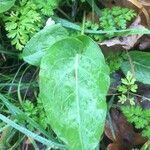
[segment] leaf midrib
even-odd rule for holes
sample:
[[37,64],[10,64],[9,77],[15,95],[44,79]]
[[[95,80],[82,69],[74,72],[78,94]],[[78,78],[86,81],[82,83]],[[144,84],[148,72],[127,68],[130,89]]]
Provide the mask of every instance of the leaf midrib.
[[134,64],[137,65],[150,69],[150,67],[142,64],[136,61],[133,61]]
[[83,149],[84,149],[83,142],[82,143],[83,134],[82,136],[81,122],[81,116],[80,118],[81,114],[80,109],[79,94],[79,89],[78,84],[79,86],[78,78],[79,64],[79,54],[76,54],[75,59],[75,89],[76,97],[77,109],[78,113],[77,111],[78,115],[78,117],[79,129],[78,127],[79,131],[79,136],[82,148]]

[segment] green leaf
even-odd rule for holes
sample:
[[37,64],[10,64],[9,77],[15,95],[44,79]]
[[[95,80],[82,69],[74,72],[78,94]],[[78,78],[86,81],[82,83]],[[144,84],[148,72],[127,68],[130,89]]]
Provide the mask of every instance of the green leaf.
[[108,67],[105,62],[104,57],[98,45],[92,40],[86,36],[80,36],[75,38],[68,38],[61,40],[56,43],[49,49],[50,53],[42,58],[40,74],[40,80],[39,84],[40,88],[40,93],[39,97],[43,103],[45,110],[47,114],[48,120],[52,128],[60,139],[64,141],[68,146],[68,150],[93,150],[97,145],[103,132],[104,128],[105,120],[107,109],[105,98],[109,86],[110,80],[109,75],[109,71]]
[[[134,51],[130,52],[129,53],[130,57],[131,57],[133,67],[134,65],[135,76],[136,80],[141,82],[145,84],[150,84],[150,53],[146,52]],[[121,67],[124,73],[127,74],[128,71],[132,71],[132,70],[131,66],[132,67],[128,60],[125,60],[122,65]]]
[[[137,35],[146,34],[150,34],[150,30],[141,28],[141,27],[137,28],[130,29],[120,30],[116,30],[116,29],[104,31],[105,30],[96,30],[98,31],[93,30],[85,29],[85,33],[98,35],[102,35],[109,34],[107,35],[114,34],[116,35],[114,36],[125,36],[139,34]],[[54,21],[57,23],[59,23],[64,27],[78,31],[80,31],[83,29],[80,26],[74,23],[67,21],[67,20],[56,17],[53,17]]]
[[24,48],[22,56],[24,60],[25,61],[32,65],[38,66],[40,63],[41,59],[46,53],[48,49],[51,46],[56,42],[68,36],[68,33],[61,25],[57,24],[56,25],[48,26],[43,29],[33,36],[30,41],[26,44],[25,48]]
[[15,1],[16,0],[0,0],[0,13],[2,13],[8,10],[14,5]]

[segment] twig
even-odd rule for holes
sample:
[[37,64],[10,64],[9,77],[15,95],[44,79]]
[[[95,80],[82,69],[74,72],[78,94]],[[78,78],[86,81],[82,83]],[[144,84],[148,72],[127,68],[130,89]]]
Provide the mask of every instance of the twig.
[[62,10],[63,9],[58,8],[56,9],[65,16],[63,17],[67,17],[65,18],[71,21],[71,18]]
[[135,76],[134,65],[130,55],[129,54],[127,49],[126,52],[131,68],[131,71],[135,79]]
[[85,24],[86,16],[86,12],[84,10],[83,17],[82,26],[81,35],[84,35],[85,29]]
[[112,121],[109,111],[108,114],[108,118],[111,131],[113,137],[116,142],[116,137],[114,129],[112,122]]
[[150,101],[150,98],[148,98],[144,96],[137,94],[136,94],[129,92],[130,94],[138,97],[143,98],[149,101]]

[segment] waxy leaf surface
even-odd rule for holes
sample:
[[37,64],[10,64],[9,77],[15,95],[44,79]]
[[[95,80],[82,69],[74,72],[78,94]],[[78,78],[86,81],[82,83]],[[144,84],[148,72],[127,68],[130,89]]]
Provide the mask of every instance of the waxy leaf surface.
[[121,67],[123,71],[125,74],[129,71],[135,70],[134,71],[135,77],[137,81],[139,81],[145,84],[150,84],[150,53],[146,52],[134,51],[130,52],[129,53],[131,61],[131,64],[130,61],[129,62],[128,57],[126,61],[124,61]]
[[42,58],[40,69],[40,93],[39,97],[42,101],[44,105],[47,114],[48,120],[52,128],[60,139],[67,145],[69,150],[93,150],[98,144],[104,129],[105,120],[107,109],[105,98],[106,96],[110,81],[109,76],[109,71],[108,67],[105,62],[104,57],[99,47],[93,40],[86,36],[80,36],[75,38],[67,38],[57,42],[50,49],[50,53]]
[[57,24],[54,24],[56,25],[47,26],[34,35],[26,45],[23,51],[22,58],[23,56],[24,61],[25,61],[32,65],[39,66],[41,61],[41,59],[47,52],[50,47],[56,42],[64,38],[66,38],[67,35],[68,37],[68,33],[61,25]]
[[0,13],[2,13],[8,10],[14,5],[15,1],[16,0],[0,0]]

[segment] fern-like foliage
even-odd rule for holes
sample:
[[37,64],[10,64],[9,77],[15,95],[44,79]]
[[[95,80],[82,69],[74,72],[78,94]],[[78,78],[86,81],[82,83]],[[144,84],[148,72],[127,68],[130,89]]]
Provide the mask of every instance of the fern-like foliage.
[[118,103],[119,101],[122,105],[123,104],[128,101],[130,104],[131,105],[135,105],[134,96],[133,97],[132,93],[136,93],[138,88],[138,85],[136,84],[136,80],[132,73],[129,71],[128,70],[126,77],[126,78],[121,79],[122,84],[118,86],[118,91],[121,92],[121,96],[118,96],[119,100]]
[[16,49],[21,50],[23,49],[25,45],[34,34],[40,30],[43,25],[44,27],[44,21],[46,20],[46,16],[50,16],[53,15],[53,11],[58,5],[60,1],[61,0],[20,0],[22,1],[17,1],[15,5],[11,10],[11,11],[5,13],[2,18],[5,24],[5,28],[8,33],[7,35],[11,40],[11,44],[16,46]]
[[[37,104],[33,104],[31,101],[27,100],[25,101],[24,101],[22,105],[24,113],[29,117],[31,117],[31,118],[45,129],[46,129],[48,125],[47,120],[46,114],[44,110],[43,105],[39,99],[37,102]],[[17,119],[20,121],[24,122],[27,121],[23,119],[25,118],[18,117]],[[30,126],[27,126],[32,130],[34,129]]]
[[142,135],[148,138],[150,138],[150,109],[145,109],[145,110],[138,106],[134,107],[136,106],[129,106],[131,107],[123,106],[121,109],[123,113],[129,122],[134,124],[135,126],[135,128],[140,129],[142,129]]
[[38,13],[38,9],[36,5],[30,1],[22,1],[18,4],[20,5],[15,5],[11,12],[9,14],[9,12],[4,15],[3,19],[5,23],[5,28],[8,32],[7,36],[11,39],[11,44],[16,46],[16,49],[21,50],[22,50],[24,46],[31,37],[35,33],[40,30],[40,29],[43,24],[42,22],[42,18],[40,14]]
[[131,9],[118,7],[116,6],[117,7],[112,7],[112,9],[108,8],[106,8],[102,10],[102,17],[100,17],[100,27],[105,30],[113,30],[126,29],[127,27],[127,23],[133,19],[136,15],[135,11]]
[[[119,7],[115,6],[117,7],[112,7],[112,9],[108,8],[103,9],[101,12],[102,12],[101,17],[100,17],[98,22],[92,22],[91,20],[87,20],[85,24],[85,28],[87,29],[96,30],[94,31],[100,30],[104,30],[108,31],[115,30],[126,29],[128,24],[136,15],[135,11],[131,9]],[[101,35],[97,35],[89,34],[94,40],[99,41],[103,41],[104,39],[111,38],[115,36],[113,33],[111,33],[105,36]]]
[[[87,29],[94,30],[95,31],[100,30],[100,27],[98,23],[95,23],[90,20],[87,20],[85,23],[85,28]],[[105,37],[102,35],[90,34],[88,35],[96,41],[103,41]]]
[[41,11],[43,15],[49,16],[53,15],[54,12],[52,11],[57,8],[61,0],[33,0],[36,5],[38,6],[39,10],[41,10]]
[[122,58],[122,54],[120,53],[110,53],[110,54],[106,59],[106,61],[110,69],[110,73],[114,73],[116,71],[120,69],[123,59]]

